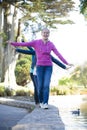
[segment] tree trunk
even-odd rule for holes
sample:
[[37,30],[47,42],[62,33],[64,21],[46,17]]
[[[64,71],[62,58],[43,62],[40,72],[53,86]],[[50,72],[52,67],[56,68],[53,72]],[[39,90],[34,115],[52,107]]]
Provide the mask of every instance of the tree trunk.
[[[15,49],[10,45],[8,43],[5,48],[4,46],[4,64],[3,62],[4,69],[3,67],[4,79],[5,87],[8,87],[12,89],[15,89],[16,85],[16,81],[14,72],[16,64],[17,56],[15,53]],[[4,32],[7,34],[8,40],[14,41],[14,35],[15,37],[14,33],[15,34],[14,30],[15,22],[15,16],[13,13],[12,15],[11,8],[9,5],[6,9],[5,7],[4,16]]]
[[2,37],[3,33],[2,35],[3,25],[3,10],[1,6],[0,7],[0,82],[4,81],[3,80],[3,56],[4,58],[3,51],[3,44],[2,46],[3,39]]

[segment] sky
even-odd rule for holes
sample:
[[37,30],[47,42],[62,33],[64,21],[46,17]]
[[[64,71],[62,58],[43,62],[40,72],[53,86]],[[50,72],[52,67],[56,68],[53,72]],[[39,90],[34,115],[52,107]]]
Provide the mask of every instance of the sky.
[[[53,42],[60,52],[68,61],[73,63],[76,64],[80,64],[86,60],[87,60],[87,52],[86,48],[87,36],[87,20],[86,22],[83,15],[79,13],[79,9],[77,4],[76,6],[76,9],[78,9],[78,11],[74,11],[70,13],[70,17],[69,18],[75,22],[75,24],[69,25],[58,25],[58,29],[56,30],[54,31],[56,32],[51,32],[51,34],[50,38]],[[75,0],[77,1],[79,0]]]

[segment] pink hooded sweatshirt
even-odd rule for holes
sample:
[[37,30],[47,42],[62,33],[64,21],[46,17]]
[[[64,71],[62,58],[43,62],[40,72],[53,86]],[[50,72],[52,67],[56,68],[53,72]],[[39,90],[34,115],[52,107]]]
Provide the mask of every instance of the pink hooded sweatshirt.
[[50,54],[51,54],[51,51],[53,51],[64,64],[68,65],[68,63],[58,51],[55,46],[51,41],[48,41],[45,45],[41,39],[37,40],[36,40],[29,42],[19,42],[21,43],[17,42],[11,42],[11,45],[16,46],[26,46],[33,47],[35,50],[37,58],[37,62],[36,65],[45,66],[52,66],[52,62]]

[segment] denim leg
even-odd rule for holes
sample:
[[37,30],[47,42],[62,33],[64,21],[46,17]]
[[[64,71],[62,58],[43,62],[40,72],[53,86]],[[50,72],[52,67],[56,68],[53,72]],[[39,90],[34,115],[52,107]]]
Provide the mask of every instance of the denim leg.
[[37,71],[38,85],[38,90],[39,94],[38,92],[39,96],[39,100],[41,104],[43,102],[44,103],[48,103],[49,95],[49,90],[50,82],[52,71],[52,66],[37,66]]
[[37,66],[37,76],[38,84],[38,88],[39,102],[42,103],[43,101],[43,89],[44,75],[44,70],[43,66]]
[[40,103],[39,102],[38,89],[38,84],[37,79],[37,75],[34,75],[35,88],[35,96],[36,104]]
[[30,76],[32,80],[34,87],[34,97],[35,103],[39,103],[38,95],[38,91],[36,90],[38,89],[37,86],[38,88],[35,76],[34,77],[33,73],[30,73]]
[[47,103],[48,105],[49,95],[49,90],[51,78],[52,72],[52,66],[47,66],[45,67],[44,76],[44,83],[43,87],[44,85],[43,92],[43,103]]

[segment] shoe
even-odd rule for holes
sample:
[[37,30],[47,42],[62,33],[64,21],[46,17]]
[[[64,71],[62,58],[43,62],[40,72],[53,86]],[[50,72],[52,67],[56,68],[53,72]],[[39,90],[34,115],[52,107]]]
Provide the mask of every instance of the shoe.
[[42,108],[44,109],[48,109],[48,104],[46,103],[44,104],[43,104]]
[[41,104],[40,102],[40,106],[42,109],[44,104],[42,102]]

